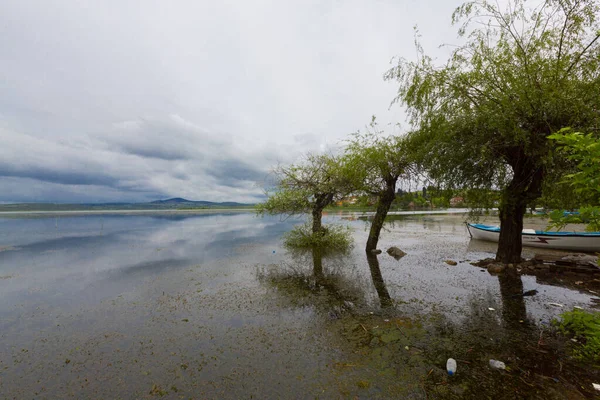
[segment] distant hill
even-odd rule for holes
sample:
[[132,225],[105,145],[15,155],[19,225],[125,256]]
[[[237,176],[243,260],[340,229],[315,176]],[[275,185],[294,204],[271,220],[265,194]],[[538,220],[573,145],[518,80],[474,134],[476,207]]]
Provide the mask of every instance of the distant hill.
[[188,203],[195,202],[186,199],[177,197],[178,198],[172,198],[164,200],[158,200],[150,202],[152,204],[171,204]]
[[250,206],[253,204],[249,204],[234,202],[221,202],[199,201],[195,201],[189,200],[182,198],[171,198],[164,200],[159,200],[148,203],[150,204],[173,205],[191,205],[212,207],[217,206],[228,206],[233,207]]
[[182,209],[237,208],[248,208],[253,206],[253,204],[233,202],[224,202],[194,201],[181,198],[172,198],[164,200],[159,200],[143,203],[98,203],[76,204],[50,203],[30,203],[0,204],[0,212],[5,211],[84,211],[88,210],[92,211],[105,210],[172,210]]

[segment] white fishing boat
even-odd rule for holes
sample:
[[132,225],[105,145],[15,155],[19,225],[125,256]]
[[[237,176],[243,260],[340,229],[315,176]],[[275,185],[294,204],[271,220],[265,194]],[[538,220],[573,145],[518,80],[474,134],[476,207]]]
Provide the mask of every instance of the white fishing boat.
[[[523,246],[568,250],[588,252],[600,252],[600,232],[562,232],[542,231],[531,229],[523,229],[522,234],[522,242]],[[498,242],[500,234],[500,227],[494,226],[467,223],[467,227],[470,235],[473,239],[485,240],[486,241]]]

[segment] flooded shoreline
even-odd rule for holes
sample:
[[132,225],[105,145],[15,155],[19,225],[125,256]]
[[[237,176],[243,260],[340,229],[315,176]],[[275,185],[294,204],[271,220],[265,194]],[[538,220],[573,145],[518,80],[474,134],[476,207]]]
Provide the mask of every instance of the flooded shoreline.
[[[591,382],[598,382],[599,369],[579,364],[569,356],[569,343],[554,335],[550,322],[561,312],[577,306],[593,311],[596,296],[582,289],[551,284],[532,275],[496,277],[468,263],[491,256],[493,248],[472,246],[459,216],[403,216],[386,223],[379,247],[398,246],[408,254],[399,261],[385,254],[368,259],[362,249],[368,233],[365,221],[326,216],[328,222],[349,223],[354,232],[355,248],[346,254],[323,255],[310,252],[290,252],[281,247],[280,236],[299,220],[259,219],[248,213],[216,214],[197,216],[127,216],[62,218],[57,228],[53,218],[1,219],[0,247],[10,248],[0,254],[0,358],[0,397],[189,398],[348,398],[477,398],[481,395],[496,398],[588,398],[594,396]],[[458,360],[457,376],[448,378],[444,362],[451,356]],[[487,366],[490,357],[504,361],[511,371],[494,371]],[[524,298],[518,294],[536,288],[538,295]],[[454,267],[443,262],[448,259],[458,262]],[[548,303],[561,303],[561,309]]]

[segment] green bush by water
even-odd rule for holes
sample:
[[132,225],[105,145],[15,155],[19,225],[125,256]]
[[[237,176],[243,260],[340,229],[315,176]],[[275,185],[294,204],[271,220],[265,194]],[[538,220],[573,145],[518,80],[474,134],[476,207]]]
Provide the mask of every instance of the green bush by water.
[[573,336],[578,342],[573,351],[573,355],[578,359],[595,363],[600,363],[600,312],[588,312],[577,309],[571,311],[565,312],[560,315],[561,319],[553,321],[553,324],[558,327],[559,331],[566,335]]
[[291,248],[319,248],[336,251],[344,251],[352,247],[353,241],[350,228],[339,225],[330,225],[324,226],[322,232],[313,234],[311,225],[308,223],[296,226],[290,231],[284,234],[284,245]]

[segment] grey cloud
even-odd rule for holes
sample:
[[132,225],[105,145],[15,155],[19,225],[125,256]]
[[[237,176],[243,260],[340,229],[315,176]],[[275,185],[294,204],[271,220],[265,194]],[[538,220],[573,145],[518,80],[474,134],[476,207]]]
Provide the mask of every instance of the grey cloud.
[[209,175],[219,180],[223,185],[234,186],[232,187],[239,186],[239,181],[261,182],[265,179],[266,173],[265,171],[256,168],[241,160],[235,159],[218,159],[211,163],[207,171]]
[[258,184],[274,164],[294,162],[306,151],[327,151],[339,147],[340,140],[360,128],[376,113],[381,124],[400,121],[404,115],[398,107],[388,109],[397,87],[381,79],[393,55],[414,56],[413,25],[419,25],[425,50],[436,56],[446,56],[435,48],[456,32],[450,25],[450,14],[463,0],[391,1],[350,0],[340,3],[332,0],[240,1],[183,0],[176,2],[145,2],[142,8],[137,0],[76,2],[44,0],[0,1],[0,143],[0,201],[31,199],[53,201],[98,199],[102,201],[178,196],[201,200],[250,202],[263,195]]
[[201,155],[203,147],[223,145],[215,140],[202,128],[176,115],[170,115],[164,118],[147,118],[120,122],[113,125],[113,129],[108,132],[101,132],[96,138],[100,141],[105,142],[110,149],[144,157],[163,159],[168,161],[198,159]]

